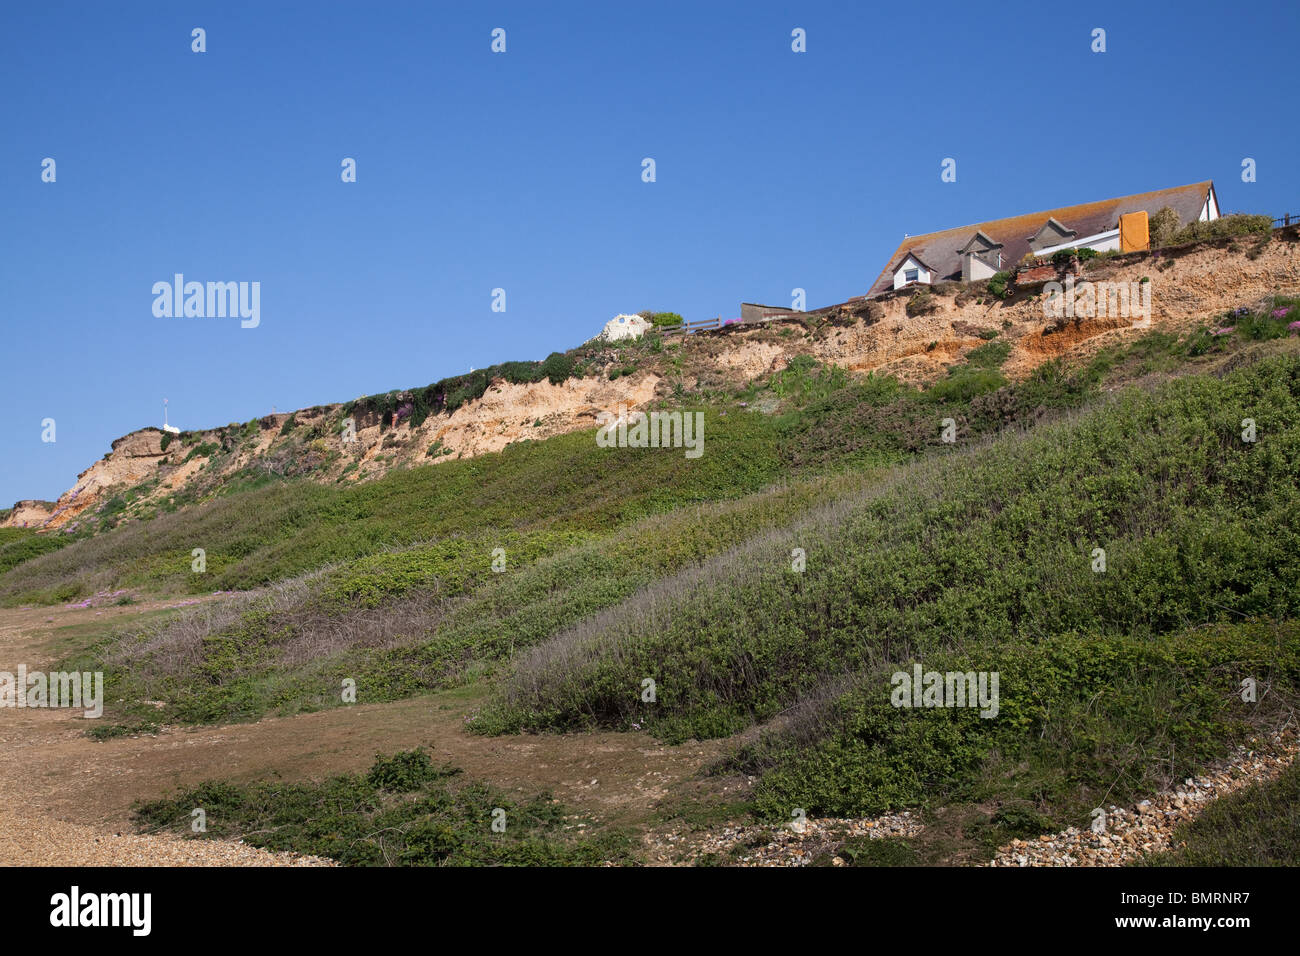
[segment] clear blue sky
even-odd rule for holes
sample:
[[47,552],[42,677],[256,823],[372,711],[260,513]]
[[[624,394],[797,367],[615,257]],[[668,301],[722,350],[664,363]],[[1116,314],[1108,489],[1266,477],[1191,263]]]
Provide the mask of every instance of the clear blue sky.
[[[696,318],[737,315],[741,300],[785,304],[800,286],[811,309],[864,292],[903,234],[1213,178],[1226,211],[1300,212],[1296,75],[1300,6],[1294,0],[1241,3],[604,3],[131,3],[5,3],[0,19],[0,210],[4,298],[0,502],[59,495],[123,433],[160,422],[163,396],[181,428],[205,427],[430,381],[501,360],[535,358],[581,343],[614,314],[652,308]],[[154,318],[152,285],[179,271],[191,280],[261,282],[261,327],[243,330],[237,319]],[[342,157],[357,159],[358,182],[340,182]],[[191,28],[207,30],[207,53],[191,53]],[[1242,157],[1258,161],[1258,182],[1241,182]],[[492,28],[507,30],[507,53],[490,52]],[[939,181],[944,157],[957,159],[957,183]],[[57,419],[57,443],[41,443],[43,418]],[[656,159],[657,183],[641,182],[642,157]],[[807,53],[790,51],[793,28],[807,30]],[[1090,52],[1094,27],[1106,29],[1107,53]],[[41,182],[43,158],[57,160],[57,182]],[[507,312],[490,311],[494,287],[506,289]]]

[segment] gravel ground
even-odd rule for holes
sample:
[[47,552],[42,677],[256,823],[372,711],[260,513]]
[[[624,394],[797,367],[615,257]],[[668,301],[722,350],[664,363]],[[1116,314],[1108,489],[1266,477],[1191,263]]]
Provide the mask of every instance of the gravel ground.
[[39,816],[34,817],[11,809],[0,809],[0,865],[29,866],[333,866],[335,861],[289,853],[273,853],[238,842],[211,840],[186,840],[170,834],[140,835],[107,831]]
[[273,853],[242,843],[232,843],[225,840],[185,840],[169,834],[145,835],[123,834],[44,817],[32,817],[18,810],[0,809],[0,865],[11,866],[335,866],[334,861],[291,853]]
[[[647,859],[653,865],[689,865],[710,854],[721,864],[745,867],[790,867],[807,866],[820,855],[832,852],[844,841],[853,837],[881,838],[910,836],[920,831],[921,825],[909,811],[870,819],[823,818],[805,820],[800,830],[792,824],[783,826],[754,825],[732,826],[704,832],[669,831],[649,834],[646,839]],[[843,861],[835,858],[832,865],[843,865]]]
[[1275,779],[1294,759],[1300,747],[1294,732],[1257,740],[1239,748],[1223,769],[1185,780],[1181,786],[1130,808],[1106,807],[1104,832],[1072,828],[1033,840],[1015,840],[999,850],[989,866],[1121,866],[1149,853],[1172,849],[1175,826],[1193,818],[1212,801],[1249,785]]

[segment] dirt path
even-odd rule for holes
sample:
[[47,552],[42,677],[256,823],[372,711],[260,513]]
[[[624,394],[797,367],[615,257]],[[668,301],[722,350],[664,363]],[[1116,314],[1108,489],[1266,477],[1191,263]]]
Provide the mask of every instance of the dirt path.
[[[164,841],[156,849],[166,863],[179,841],[162,837],[136,838],[142,845],[113,836],[132,833],[129,808],[136,799],[151,799],[211,778],[241,782],[270,779],[301,780],[368,768],[377,754],[424,745],[435,761],[452,762],[470,777],[528,797],[547,789],[564,802],[617,825],[641,821],[672,786],[691,777],[722,750],[722,742],[668,747],[643,734],[600,733],[492,738],[467,734],[463,724],[482,698],[482,691],[462,689],[388,704],[362,705],[258,722],[186,729],[170,727],[157,735],[94,741],[84,735],[87,723],[79,711],[0,708],[0,744],[9,765],[0,778],[0,865],[46,862],[87,864],[148,863],[149,840]],[[59,628],[104,618],[125,617],[165,606],[160,603],[126,608],[0,609],[0,670],[45,668],[56,654]],[[210,862],[248,865],[253,859],[228,860],[216,853]],[[280,862],[261,851],[260,863]],[[184,850],[203,848],[184,841]]]

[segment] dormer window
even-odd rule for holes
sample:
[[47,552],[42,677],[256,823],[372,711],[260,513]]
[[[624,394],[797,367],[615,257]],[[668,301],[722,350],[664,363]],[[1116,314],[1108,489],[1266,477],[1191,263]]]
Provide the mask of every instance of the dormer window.
[[1061,245],[1075,239],[1078,235],[1076,231],[1068,228],[1054,217],[1050,217],[1034,235],[1028,238],[1031,251],[1037,253],[1044,249]]
[[914,253],[910,252],[894,270],[893,287],[897,289],[913,283],[928,284],[932,282],[933,270]]

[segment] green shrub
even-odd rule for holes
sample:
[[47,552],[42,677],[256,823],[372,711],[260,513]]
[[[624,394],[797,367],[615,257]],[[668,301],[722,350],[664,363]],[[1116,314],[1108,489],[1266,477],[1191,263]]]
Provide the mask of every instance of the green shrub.
[[1300,319],[1300,298],[1279,296],[1258,312],[1248,311],[1243,314],[1231,313],[1224,316],[1220,321],[1221,327],[1234,327],[1236,335],[1246,340],[1255,341],[1265,341],[1290,335],[1289,324]]
[[672,312],[655,312],[650,316],[650,320],[655,327],[676,327],[682,325],[684,321],[682,315]]
[[809,355],[801,354],[791,358],[785,369],[772,375],[769,385],[775,394],[799,407],[825,398],[831,393],[844,387],[848,380],[847,370],[833,364],[821,362]]
[[575,361],[574,357],[565,353],[553,352],[541,363],[540,374],[548,379],[551,383],[556,385],[561,384],[571,376],[574,368]]
[[541,369],[541,363],[528,361],[508,362],[500,366],[500,375],[512,384],[530,384],[541,380],[545,375]]
[[966,366],[955,366],[950,372],[949,376],[932,384],[925,394],[935,402],[948,402],[964,403],[969,402],[976,397],[996,390],[1007,384],[1007,379],[995,369]]
[[1009,271],[999,271],[989,278],[987,288],[989,293],[996,298],[1004,299],[1009,297],[1012,293],[1010,285],[1013,277],[1013,273]]
[[976,368],[988,369],[1000,367],[1009,355],[1012,344],[1008,341],[1004,340],[996,342],[991,341],[987,344],[971,350],[966,357],[967,364]]
[[1168,235],[1159,245],[1166,246],[1174,246],[1197,241],[1242,235],[1251,235],[1270,236],[1272,229],[1272,219],[1266,215],[1231,214],[1212,221],[1194,221]]
[[1051,262],[1058,267],[1066,266],[1075,260],[1084,262],[1099,256],[1098,251],[1089,247],[1076,248],[1070,247],[1055,251],[1050,258]]
[[1166,245],[1168,241],[1178,230],[1180,226],[1180,219],[1176,211],[1168,206],[1164,206],[1149,217],[1148,223],[1149,241],[1152,248]]
[[[237,840],[273,851],[289,851],[331,858],[345,865],[432,866],[539,866],[623,864],[633,862],[631,839],[618,831],[575,828],[573,811],[542,793],[526,802],[481,784],[452,785],[458,769],[432,766],[424,753],[416,751],[378,759],[369,773],[333,776],[319,783],[238,785],[218,782],[206,783],[167,799],[135,804],[133,810],[138,826],[151,833],[166,829],[184,838]],[[190,829],[192,807],[205,808],[208,830],[197,838]],[[504,818],[505,830],[496,833],[493,823]]]
[[216,454],[221,450],[221,446],[214,442],[206,442],[192,448],[183,461],[187,462],[197,457],[210,457]]
[[64,534],[44,533],[39,535],[34,529],[12,528],[0,528],[0,574],[5,572],[30,559],[58,550],[74,540],[71,536]]
[[1296,628],[1254,623],[1221,625],[1209,631],[1178,632],[1157,638],[1059,636],[1033,643],[974,648],[955,654],[925,654],[924,668],[943,672],[999,672],[999,715],[987,720],[974,708],[909,709],[891,705],[890,665],[799,721],[798,731],[773,737],[741,754],[738,769],[762,775],[755,806],[763,816],[786,818],[792,805],[811,813],[870,814],[947,802],[978,802],[996,793],[1000,799],[1027,798],[1051,815],[1078,826],[1101,797],[1118,802],[1160,788],[1166,773],[1177,779],[1199,771],[1249,733],[1247,718],[1258,715],[1235,694],[1239,673],[1269,673],[1274,684],[1290,693],[1300,677],[1300,642]]
[[390,757],[378,755],[366,778],[368,783],[377,790],[384,790],[394,793],[411,793],[430,781],[455,774],[460,771],[435,767],[422,748],[398,753]]

